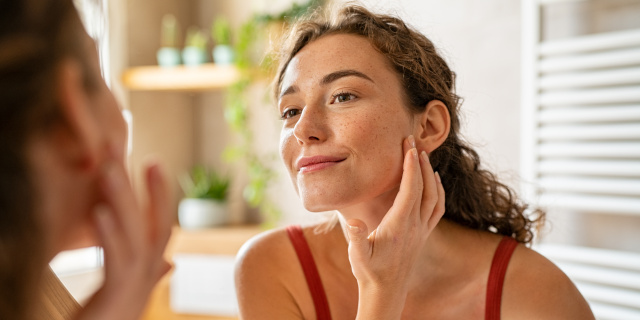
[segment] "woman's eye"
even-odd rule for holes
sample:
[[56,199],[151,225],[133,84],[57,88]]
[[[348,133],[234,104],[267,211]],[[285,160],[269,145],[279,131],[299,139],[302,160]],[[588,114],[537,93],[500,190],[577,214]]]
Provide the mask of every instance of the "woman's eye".
[[297,115],[300,113],[300,110],[296,109],[287,109],[289,110],[285,110],[281,116],[281,120],[282,118],[283,120],[288,119]]
[[356,96],[350,93],[345,93],[339,93],[333,96],[333,100],[332,103],[339,103],[346,102],[352,100],[356,98]]

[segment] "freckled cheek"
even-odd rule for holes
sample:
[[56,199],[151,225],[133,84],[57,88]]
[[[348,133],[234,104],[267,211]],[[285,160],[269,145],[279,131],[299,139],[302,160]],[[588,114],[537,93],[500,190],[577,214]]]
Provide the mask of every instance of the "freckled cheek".
[[401,146],[401,138],[395,137],[401,135],[397,132],[393,132],[393,130],[383,119],[373,116],[364,117],[358,121],[353,121],[347,122],[341,127],[341,131],[336,134],[349,140],[348,145],[352,146],[355,151],[362,160],[371,161],[381,160],[386,157],[396,149]]
[[280,154],[283,161],[288,170],[292,173],[293,167],[293,163],[297,155],[295,154],[296,144],[295,138],[293,134],[293,130],[284,130],[281,132],[280,145]]

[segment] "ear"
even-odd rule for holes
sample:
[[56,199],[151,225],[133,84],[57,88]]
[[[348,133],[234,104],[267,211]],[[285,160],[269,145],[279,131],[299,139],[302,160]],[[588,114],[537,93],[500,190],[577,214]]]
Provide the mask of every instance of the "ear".
[[451,122],[448,109],[444,103],[438,100],[432,100],[427,105],[424,112],[420,113],[415,117],[418,122],[414,136],[419,150],[423,150],[429,153],[436,149],[445,141],[449,134]]
[[94,168],[98,162],[100,137],[98,127],[94,115],[90,109],[89,98],[84,85],[81,66],[75,60],[67,59],[60,63],[58,75],[57,96],[61,117],[60,132],[63,138],[58,140],[59,144],[58,149],[65,153],[65,157],[71,165],[84,170],[90,170]]

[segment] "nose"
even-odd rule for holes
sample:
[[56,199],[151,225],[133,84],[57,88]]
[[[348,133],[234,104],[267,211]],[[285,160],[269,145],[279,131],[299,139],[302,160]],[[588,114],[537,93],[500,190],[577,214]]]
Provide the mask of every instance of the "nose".
[[325,123],[326,121],[325,116],[321,109],[313,106],[306,106],[303,110],[294,128],[294,136],[296,137],[298,144],[302,145],[306,144],[319,143],[325,141],[327,137],[327,133]]

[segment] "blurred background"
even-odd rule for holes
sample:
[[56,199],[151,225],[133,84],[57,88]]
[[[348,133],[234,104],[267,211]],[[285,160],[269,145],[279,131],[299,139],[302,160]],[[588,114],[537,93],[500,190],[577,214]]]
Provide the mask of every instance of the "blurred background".
[[[521,194],[525,200],[548,210],[548,226],[539,233],[537,248],[561,266],[580,286],[600,318],[640,319],[640,1],[634,0],[447,0],[360,1],[370,10],[398,15],[432,40],[457,74],[457,93],[463,97],[463,133],[481,155],[485,165]],[[177,225],[169,253],[223,254],[232,257],[245,240],[264,229],[291,224],[306,224],[322,220],[332,213],[308,213],[301,205],[278,155],[280,124],[270,93],[271,59],[266,54],[292,17],[327,2],[280,0],[76,0],[90,33],[99,43],[103,73],[124,110],[130,125],[130,168],[135,186],[140,188],[142,163],[151,155],[162,160],[172,181]],[[93,248],[66,254],[53,262],[59,273],[72,279],[100,267],[100,250]],[[208,199],[224,203],[212,219],[200,213],[182,217],[183,208],[197,206],[184,199]],[[151,309],[169,304],[170,288],[154,296]],[[160,311],[150,311],[148,319],[164,319]],[[216,315],[216,309],[199,311]],[[83,283],[100,283],[98,278]],[[214,50],[223,51],[216,59]]]

